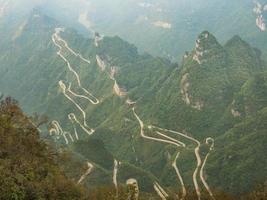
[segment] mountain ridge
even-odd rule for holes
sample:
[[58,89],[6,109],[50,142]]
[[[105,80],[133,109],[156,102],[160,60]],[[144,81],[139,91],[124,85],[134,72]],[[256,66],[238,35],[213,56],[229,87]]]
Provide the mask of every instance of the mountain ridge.
[[[30,29],[25,29],[15,43],[15,47],[1,51],[0,64],[0,70],[3,75],[0,80],[1,90],[17,98],[28,112],[38,112],[49,116],[50,121],[57,120],[64,131],[72,133],[74,124],[79,132],[79,139],[92,150],[99,147],[110,160],[109,165],[114,158],[124,162],[126,176],[119,181],[123,183],[123,179],[134,176],[143,183],[142,190],[152,190],[154,178],[162,182],[164,186],[170,189],[176,178],[170,170],[170,160],[174,158],[176,153],[174,146],[150,142],[140,136],[140,126],[131,108],[134,104],[139,117],[148,125],[150,124],[173,130],[180,130],[183,134],[195,138],[202,143],[201,147],[203,159],[207,146],[204,140],[211,136],[219,140],[218,153],[211,159],[212,163],[207,165],[207,170],[211,169],[212,175],[208,176],[208,180],[214,183],[214,187],[223,188],[226,192],[236,193],[243,192],[245,183],[235,185],[229,188],[226,183],[228,179],[232,184],[237,182],[226,176],[222,185],[218,180],[211,181],[216,178],[216,171],[221,167],[216,159],[219,153],[225,154],[224,144],[229,147],[229,151],[237,147],[238,143],[233,145],[225,143],[227,136],[227,132],[236,126],[246,126],[246,119],[253,117],[253,113],[258,112],[266,107],[265,100],[260,108],[255,108],[243,118],[241,112],[233,101],[244,106],[242,99],[242,94],[249,94],[255,87],[243,85],[251,80],[252,75],[266,71],[266,65],[260,58],[259,51],[245,44],[240,45],[240,38],[234,37],[228,45],[220,45],[210,33],[206,31],[199,35],[204,42],[199,46],[205,46],[204,51],[209,50],[209,55],[204,62],[198,62],[194,58],[198,45],[186,59],[179,65],[162,58],[155,58],[147,54],[139,54],[136,47],[116,37],[105,37],[96,44],[94,39],[85,38],[69,29],[59,32],[55,30],[58,24],[50,23],[46,26],[41,20],[40,30],[41,38]],[[195,165],[193,148],[190,144],[188,149],[183,149],[180,162],[184,162],[188,168],[182,167],[187,185],[192,186],[191,179],[191,174]],[[84,88],[98,98],[100,103],[95,106],[88,102],[86,98],[82,99],[70,92],[73,87],[73,92],[82,92]],[[73,145],[69,137],[70,144],[69,148],[85,157],[87,152],[75,150],[80,142],[75,140]],[[255,177],[259,177],[260,167],[257,172],[249,170],[253,162],[242,167]],[[96,132],[89,136],[84,131],[86,126],[85,122]],[[66,96],[66,94],[82,106],[82,110],[76,107]],[[105,169],[102,158],[94,158],[96,163]],[[48,131],[52,130],[54,124],[50,123],[47,130],[43,130],[45,135],[49,135]],[[124,88],[126,94],[121,96],[115,88]],[[65,141],[62,134],[57,143],[64,146]],[[245,145],[252,141],[244,139],[241,150],[245,150]],[[86,141],[88,137],[96,141],[101,141],[105,145],[100,145],[96,142]],[[256,102],[265,96],[256,96],[251,102]],[[75,75],[69,68],[76,71],[80,81],[80,86]],[[166,176],[156,177],[161,169]],[[80,124],[72,123],[71,119],[75,122],[72,112]],[[109,166],[107,173],[111,175],[113,166]],[[240,176],[242,170],[236,170],[235,175]],[[64,94],[63,86],[58,83],[64,83],[66,87]],[[220,176],[231,171],[221,171]],[[57,140],[57,134],[50,139]],[[241,96],[241,101],[237,101],[236,97]],[[265,83],[266,79],[262,77],[261,82]],[[247,51],[249,56],[241,54]],[[242,91],[242,87],[246,87],[247,91]],[[85,118],[80,110],[86,113]],[[245,74],[240,77],[240,72]],[[241,157],[246,154],[241,152]],[[11,57],[11,51],[15,56]],[[152,133],[145,129],[151,135]]]

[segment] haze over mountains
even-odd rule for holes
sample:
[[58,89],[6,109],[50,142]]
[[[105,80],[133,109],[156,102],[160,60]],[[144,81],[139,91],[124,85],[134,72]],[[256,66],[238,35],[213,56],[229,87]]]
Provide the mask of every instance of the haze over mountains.
[[[0,35],[3,40],[0,41],[0,92],[17,99],[26,113],[31,114],[36,112],[48,116],[49,124],[41,127],[41,137],[61,151],[65,148],[72,153],[72,162],[63,165],[66,175],[89,189],[105,185],[112,185],[115,189],[126,184],[138,184],[141,193],[145,192],[151,194],[155,200],[159,194],[172,197],[175,192],[185,195],[186,188],[191,188],[199,198],[206,193],[213,199],[213,190],[220,190],[230,194],[237,195],[252,191],[257,185],[266,182],[267,174],[266,164],[267,120],[267,66],[266,62],[267,36],[263,24],[255,24],[265,17],[265,2],[240,1],[168,1],[146,2],[140,1],[93,1],[87,2],[37,1],[29,6],[22,2],[1,1]],[[75,169],[75,162],[84,163],[86,170]],[[19,5],[21,12],[15,12]],[[181,60],[178,64],[172,60]]]
[[184,52],[193,48],[195,38],[202,30],[208,30],[216,35],[221,42],[225,42],[234,35],[238,35],[250,43],[251,45],[256,46],[262,50],[266,56],[266,20],[267,13],[266,8],[267,2],[263,0],[259,1],[247,0],[226,1],[212,0],[186,0],[151,1],[139,0],[116,0],[112,1],[106,0],[70,0],[67,2],[60,0],[51,1],[47,0],[18,1],[8,0],[1,0],[8,3],[11,10],[29,10],[33,7],[38,5],[38,7],[51,16],[59,20],[65,25],[75,27],[81,29],[89,29],[89,32],[96,31],[106,35],[118,35],[124,39],[136,45],[140,50],[149,52],[157,56],[161,56],[180,61]]

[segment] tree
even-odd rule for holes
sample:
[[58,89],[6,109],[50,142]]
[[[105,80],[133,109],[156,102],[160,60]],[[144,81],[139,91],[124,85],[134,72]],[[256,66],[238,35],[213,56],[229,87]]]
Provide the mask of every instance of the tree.
[[74,200],[87,199],[85,190],[67,178],[62,171],[56,162],[58,154],[52,151],[50,147],[42,141],[40,139],[37,127],[32,126],[32,123],[27,116],[25,116],[19,107],[18,102],[9,97],[0,102],[0,185],[0,200],[24,200],[45,199],[52,200],[56,199],[61,200]]

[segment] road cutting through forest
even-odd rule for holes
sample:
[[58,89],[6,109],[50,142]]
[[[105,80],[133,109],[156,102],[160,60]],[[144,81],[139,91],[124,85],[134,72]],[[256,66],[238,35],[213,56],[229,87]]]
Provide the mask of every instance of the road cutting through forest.
[[213,200],[215,200],[215,198],[209,186],[204,177],[204,168],[206,164],[208,158],[212,150],[213,152],[214,148],[214,139],[209,137],[209,138],[206,139],[205,143],[208,145],[210,145],[209,151],[205,157],[204,161],[203,162],[202,166],[200,170],[200,176],[201,180],[207,191]]
[[[80,78],[77,72],[73,68],[70,63],[67,59],[62,53],[63,48],[65,48],[72,54],[88,64],[91,64],[90,60],[86,59],[80,54],[71,49],[66,41],[60,37],[60,33],[65,30],[61,28],[56,28],[55,32],[52,36],[52,42],[60,49],[57,53],[67,65],[70,72],[74,74],[76,80],[79,87],[86,95],[76,93],[72,89],[72,83],[69,83],[68,88],[62,80],[59,81],[59,85],[65,97],[73,103],[78,110],[82,113],[83,119],[83,125],[78,121],[74,113],[70,113],[68,117],[72,124],[77,141],[79,138],[75,124],[76,123],[89,135],[94,134],[94,129],[89,128],[86,121],[86,112],[74,99],[69,96],[71,95],[83,99],[87,100],[94,105],[100,104],[100,101],[86,89],[82,86]],[[192,176],[195,189],[197,195],[199,200],[201,199],[201,194],[199,185],[197,180],[198,174],[205,188],[213,199],[215,199],[204,177],[204,168],[211,151],[213,150],[214,146],[214,141],[211,137],[206,139],[206,144],[209,144],[211,141],[211,147],[204,160],[203,164],[200,155],[200,142],[194,138],[182,133],[176,131],[165,129],[151,125],[147,126],[148,130],[157,129],[160,131],[155,131],[155,134],[161,138],[145,135],[144,130],[145,127],[143,122],[136,113],[134,107],[132,110],[135,116],[139,123],[140,127],[140,134],[143,138],[159,142],[176,146],[178,149],[187,147],[185,143],[170,136],[166,134],[162,133],[162,131],[166,132],[173,133],[191,141],[196,145],[194,149],[195,156],[197,161],[197,165]],[[184,182],[179,170],[177,166],[177,160],[180,154],[179,150],[172,164],[172,166],[174,169],[182,187],[182,195],[181,200],[185,199],[186,194],[186,190]],[[64,132],[58,123],[54,123],[54,128],[50,129],[50,134],[55,133],[58,135],[63,135],[63,136],[67,145],[69,143],[66,135],[70,135],[69,136],[73,142],[73,139],[70,133]],[[115,160],[114,161],[113,182],[115,186],[116,190],[116,195],[118,195],[118,190],[117,177],[119,161]],[[109,76],[114,82],[113,88],[115,92],[118,96],[125,96],[126,94],[118,85],[114,76]],[[158,183],[156,185],[154,182],[154,188],[158,194],[162,199],[166,198],[168,195]],[[96,56],[97,63],[101,70],[105,72],[106,66],[104,61],[97,54]],[[63,43],[62,47],[59,42]]]
[[[200,173],[200,178],[205,187],[205,188],[209,193],[212,198],[214,198],[214,197],[204,177],[203,172],[205,165],[209,155],[209,152],[206,156],[202,166],[202,161],[200,155],[200,147],[201,143],[197,140],[194,138],[182,133],[175,131],[158,127],[151,125],[147,125],[148,129],[157,129],[161,131],[173,133],[189,140],[196,144],[194,151],[197,162],[197,165],[192,176],[195,189],[197,195],[199,200],[201,199],[201,194],[199,185],[197,179],[198,174]],[[179,148],[184,147],[186,147],[185,143],[184,143],[169,136],[158,131],[155,131],[156,134],[165,138],[169,140],[167,140],[161,139],[148,136],[144,134],[144,123],[136,113],[134,106],[132,109],[134,115],[138,121],[140,126],[140,135],[144,138],[154,141],[155,141],[172,144]],[[182,198],[180,199],[184,199],[186,195],[186,189],[181,175],[177,166],[177,160],[180,154],[179,152],[178,152],[172,165],[173,166],[175,170],[182,187]],[[211,137],[206,139],[206,144],[208,144],[212,140],[212,144],[210,148],[210,152],[214,147],[214,141]]]
[[52,36],[52,40],[55,45],[56,46],[60,49],[59,50],[57,53],[67,65],[69,70],[74,74],[76,80],[79,87],[80,88],[88,95],[90,96],[88,97],[78,94],[69,89],[69,90],[74,93],[72,94],[78,97],[88,99],[91,103],[95,105],[100,103],[100,101],[91,93],[85,88],[83,87],[82,86],[81,82],[80,77],[76,71],[73,68],[70,63],[67,59],[62,53],[63,47],[56,41],[61,41],[63,42],[65,47],[74,55],[81,58],[81,59],[89,64],[90,64],[90,61],[84,58],[69,47],[67,42],[60,37],[59,34],[62,30],[61,28],[57,28],[56,27],[55,32]]
[[81,184],[85,179],[89,174],[90,176],[90,174],[92,171],[94,167],[93,164],[92,164],[89,162],[87,162],[88,169],[87,170],[80,178],[77,183],[77,184]]
[[179,158],[180,152],[177,152],[177,153],[174,160],[172,164],[173,169],[174,168],[178,178],[182,187],[182,195],[181,200],[184,200],[186,196],[187,193],[185,185],[183,179],[177,166],[177,159]]
[[156,182],[154,182],[153,187],[156,192],[162,200],[167,200],[167,199],[169,196],[161,186]]
[[[142,120],[140,118],[136,113],[134,108],[132,108],[132,110],[135,116],[139,123],[140,127],[140,135],[144,138],[154,141],[156,141],[170,144],[174,145],[179,148],[181,147],[185,147],[185,144],[179,141],[176,141],[175,139],[165,135],[159,132],[155,132],[159,135],[168,139],[170,140],[167,140],[161,139],[148,136],[147,137],[144,133],[144,124]],[[184,183],[177,166],[177,160],[179,155],[178,153],[175,159],[175,160],[172,165],[174,168],[176,172],[181,185],[184,186]],[[156,189],[160,187],[154,185],[154,188],[162,199],[163,199],[166,197],[162,198],[164,195],[161,193],[158,192],[162,190],[158,190]],[[186,194],[185,187],[183,187],[183,194]],[[153,128],[151,127],[153,126],[148,126],[149,129]],[[160,195],[161,194],[163,195]]]
[[158,127],[150,125],[154,128],[167,132],[173,133],[181,136],[192,141],[192,142],[196,144],[196,146],[194,150],[197,162],[197,165],[195,170],[193,174],[193,181],[196,193],[198,197],[198,200],[202,199],[201,198],[201,194],[199,185],[197,179],[198,174],[202,163],[200,155],[200,145],[201,145],[199,141],[194,138],[179,132],[167,129],[165,129]]
[[55,33],[54,35],[57,40],[63,42],[65,47],[74,55],[77,57],[78,57],[82,60],[88,64],[92,63],[90,61],[90,60],[84,58],[81,54],[77,53],[72,49],[71,49],[66,41],[60,37],[60,33],[63,32],[64,32],[64,28],[57,28],[55,29]]
[[75,114],[74,113],[70,113],[68,116],[68,118],[71,122],[74,132],[76,139],[79,140],[79,136],[75,125],[74,122],[78,123],[77,122],[76,119],[77,121]]
[[115,158],[114,162],[113,177],[113,183],[115,187],[116,191],[116,197],[118,197],[118,185],[117,180],[118,168],[120,164],[120,162],[118,162]]
[[61,137],[59,136],[63,136],[64,139],[67,146],[69,143],[69,141],[67,137],[68,135],[69,137],[73,143],[74,141],[74,140],[72,136],[69,132],[63,131],[63,130],[58,121],[54,120],[51,122],[51,126],[52,126],[49,130],[50,135],[52,136],[53,134],[53,132],[56,136],[58,140]]
[[[85,130],[88,135],[92,135],[93,134],[95,130],[90,128],[87,124],[86,119],[86,112],[81,108],[79,104],[77,104],[68,94],[67,96],[66,90],[67,90],[66,86],[61,79],[59,82],[59,85],[61,89],[64,96],[68,99],[81,111],[83,118],[83,125],[80,127],[82,127],[84,131]],[[80,125],[82,125],[77,121],[79,120],[75,121]],[[76,119],[75,117],[74,119]]]

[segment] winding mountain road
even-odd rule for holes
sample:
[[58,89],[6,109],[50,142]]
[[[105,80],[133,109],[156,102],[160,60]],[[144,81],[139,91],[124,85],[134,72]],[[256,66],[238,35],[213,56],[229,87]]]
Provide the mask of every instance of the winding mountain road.
[[117,180],[118,168],[120,163],[115,159],[114,162],[113,177],[113,183],[115,187],[116,191],[116,197],[118,197],[118,185]]
[[51,123],[52,127],[49,131],[50,135],[53,135],[54,132],[57,137],[58,140],[60,136],[63,136],[66,144],[67,146],[69,143],[69,141],[67,137],[68,135],[69,137],[73,143],[74,141],[74,140],[72,136],[69,132],[63,131],[63,130],[58,121],[54,120]]
[[172,144],[178,147],[181,147],[181,145],[180,145],[175,142],[167,140],[156,138],[148,136],[144,134],[144,124],[143,122],[136,113],[134,107],[132,110],[135,116],[139,123],[140,127],[140,135],[144,138],[151,140],[165,143]]
[[90,96],[91,98],[88,97],[84,95],[78,94],[71,90],[71,88],[72,84],[70,83],[69,82],[68,90],[73,96],[88,100],[88,101],[94,105],[96,105],[100,103],[100,101],[87,90],[85,88],[81,88],[84,92]]
[[[79,136],[75,125],[74,123],[75,121],[77,124],[78,119],[77,121],[76,117],[74,113],[70,113],[68,116],[68,119],[71,121],[73,128],[76,139],[79,140]],[[79,121],[78,124],[80,124]]]
[[161,186],[156,182],[154,182],[153,187],[154,189],[162,200],[167,200],[167,199],[169,196]]
[[88,169],[87,170],[80,178],[77,183],[77,184],[81,184],[84,180],[92,171],[94,167],[90,162],[87,162]]
[[[195,189],[197,195],[199,200],[201,199],[201,194],[199,185],[197,179],[199,173],[199,175],[201,180],[206,189],[212,198],[214,199],[214,197],[204,177],[203,173],[205,165],[210,154],[210,152],[207,154],[202,165],[202,163],[200,152],[200,145],[201,145],[200,141],[199,141],[194,138],[182,133],[175,131],[167,129],[165,129],[151,125],[150,126],[149,124],[148,129],[157,129],[161,131],[173,133],[187,139],[196,144],[194,151],[197,162],[197,165],[192,176]],[[182,142],[158,131],[155,131],[156,134],[164,138],[168,139],[168,140],[151,137],[144,134],[144,123],[136,113],[134,108],[133,106],[132,110],[135,116],[139,123],[140,127],[140,135],[144,138],[151,140],[170,144],[174,145],[179,148],[180,147],[186,147],[185,143]],[[182,187],[182,200],[185,199],[186,193],[186,189],[183,180],[176,163],[177,163],[177,159],[179,158],[180,153],[178,152],[173,163],[172,162],[172,166],[175,170]],[[206,144],[212,143],[211,144],[210,151],[212,151],[214,147],[214,141],[211,137],[206,139]]]
[[[73,73],[76,79],[78,85],[84,92],[90,96],[91,97],[85,97],[87,96],[77,94],[74,92],[69,88],[70,92],[72,92],[74,96],[75,96],[87,99],[93,104],[95,105],[100,103],[100,101],[85,88],[83,87],[82,86],[81,82],[80,77],[70,64],[70,63],[65,56],[61,53],[63,49],[63,47],[56,41],[61,41],[63,42],[65,47],[73,54],[89,64],[90,64],[90,61],[84,58],[79,54],[77,53],[68,46],[67,42],[60,37],[59,34],[62,30],[61,28],[57,28],[56,27],[55,32],[52,36],[52,40],[55,45],[56,46],[60,49],[59,50],[57,53],[67,65],[69,70]],[[70,86],[71,88],[71,85]]]
[[[139,123],[140,127],[140,132],[141,136],[147,139],[160,142],[166,143],[174,145],[179,148],[181,147],[185,147],[185,144],[173,138],[161,133],[157,131],[155,132],[159,135],[168,139],[170,140],[167,140],[161,139],[148,136],[147,137],[144,133],[144,124],[142,120],[140,118],[136,113],[134,108],[132,108],[134,114]],[[183,196],[186,195],[186,192],[183,180],[176,163],[179,156],[179,153],[178,153],[172,165],[173,166],[175,170],[182,187]],[[154,187],[154,188],[160,196],[162,199],[162,195],[158,192],[162,190],[156,190],[160,188],[157,186]],[[151,129],[154,127],[150,125],[149,124],[148,128]]]
[[173,169],[174,168],[177,175],[177,177],[178,177],[182,187],[182,195],[181,200],[184,200],[186,196],[187,193],[183,179],[177,166],[177,159],[179,158],[180,152],[178,152],[172,164]]
[[200,151],[200,145],[201,145],[199,141],[194,138],[179,132],[167,129],[160,128],[160,127],[153,126],[151,127],[156,128],[160,130],[176,134],[181,136],[185,138],[190,140],[196,144],[196,146],[194,150],[197,161],[197,165],[195,170],[193,174],[193,181],[196,193],[198,197],[198,200],[202,199],[201,198],[201,194],[199,185],[197,179],[198,174],[201,167],[202,161],[201,162]]
[[64,45],[69,51],[70,52],[77,57],[78,57],[85,62],[89,64],[91,63],[90,60],[84,58],[81,54],[77,53],[72,49],[71,49],[66,41],[60,37],[60,33],[63,32],[64,32],[64,28],[56,28],[55,31],[54,37],[59,41],[63,42]]
[[[42,131],[32,120],[28,118],[29,121],[32,125],[34,127],[41,133]],[[0,94],[0,100],[1,98],[1,92]]]
[[[72,83],[69,83],[68,89],[61,79],[58,83],[65,97],[73,103],[76,107],[82,113],[83,119],[83,125],[78,121],[74,113],[70,113],[68,117],[71,122],[73,126],[75,135],[78,141],[79,138],[75,124],[76,123],[89,135],[93,134],[95,130],[90,128],[87,124],[86,119],[86,112],[81,107],[70,95],[87,100],[94,105],[100,104],[100,101],[86,89],[82,86],[80,78],[77,72],[73,68],[70,63],[67,59],[62,53],[63,47],[65,48],[72,54],[88,64],[91,64],[90,60],[86,59],[80,54],[71,49],[66,41],[60,37],[60,33],[65,30],[61,28],[56,28],[55,32],[52,36],[52,42],[60,49],[57,53],[66,64],[67,64],[69,71],[73,73],[79,87],[86,95],[76,93],[72,89]],[[150,140],[173,145],[178,148],[185,148],[187,144],[166,134],[161,132],[167,132],[175,134],[189,140],[195,144],[194,153],[197,161],[197,165],[192,176],[195,190],[199,200],[201,199],[201,194],[200,189],[197,178],[199,173],[200,178],[202,182],[212,199],[215,199],[204,177],[204,169],[208,158],[210,154],[214,147],[214,141],[211,137],[206,139],[206,144],[211,146],[202,164],[200,153],[200,147],[201,143],[196,139],[185,134],[175,131],[158,127],[151,125],[147,126],[148,130],[156,129],[155,134],[161,138],[145,135],[144,130],[145,126],[143,122],[140,118],[136,113],[135,108],[131,108],[135,117],[138,121],[140,126],[140,135],[144,138]],[[50,129],[50,135],[54,133],[57,135],[62,135],[64,138],[67,145],[69,142],[67,136],[68,135],[73,142],[74,140],[72,136],[69,132],[64,132],[61,127],[57,121],[53,121],[52,124],[54,127]],[[178,151],[172,165],[181,184],[182,188],[182,195],[181,200],[184,200],[186,196],[186,190],[184,182],[180,172],[177,166],[177,159],[179,158],[180,152]],[[115,92],[118,96],[126,96],[127,92],[123,91],[119,86],[112,72],[108,75],[114,82],[113,88]],[[116,189],[116,194],[118,197],[118,188],[117,177],[119,162],[114,159],[113,182]],[[154,184],[154,188],[160,197],[164,200],[169,196],[160,185],[156,181]],[[97,63],[101,70],[105,72],[106,66],[104,61],[97,54],[96,56]],[[86,173],[82,176],[78,182],[78,185],[91,171],[93,167],[88,161],[88,169]],[[127,182],[129,185],[132,180],[132,184],[136,184],[138,186],[136,179],[129,179]],[[136,102],[131,102],[127,99],[128,104],[133,104]],[[97,41],[95,46],[98,46]],[[138,197],[139,195],[139,189],[138,191]]]
[[202,166],[200,170],[200,178],[207,191],[213,200],[215,200],[215,198],[209,186],[204,177],[204,168],[206,164],[206,163],[211,151],[213,151],[214,147],[214,139],[209,137],[210,138],[207,138],[205,142],[206,142],[207,145],[210,145],[209,151],[205,157],[204,161],[203,162]]
[[[81,108],[79,104],[77,104],[68,94],[67,96],[66,90],[66,86],[61,79],[59,82],[59,85],[61,89],[64,96],[68,99],[81,111],[83,118],[83,125],[80,127],[84,128],[82,129],[87,131],[85,132],[89,134],[87,135],[92,135],[94,132],[94,130],[90,128],[87,124],[86,119],[86,112]],[[76,117],[75,116],[74,120],[78,123],[81,125],[78,121],[78,120],[76,121]]]

